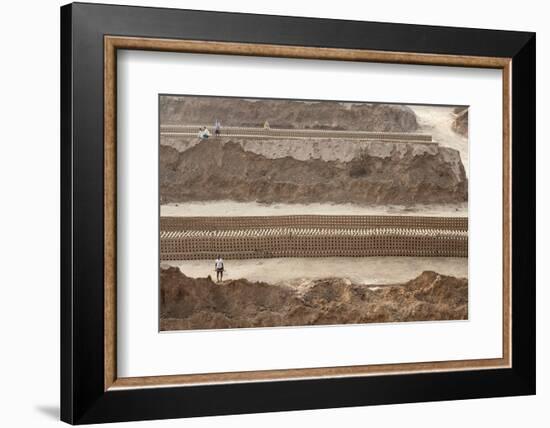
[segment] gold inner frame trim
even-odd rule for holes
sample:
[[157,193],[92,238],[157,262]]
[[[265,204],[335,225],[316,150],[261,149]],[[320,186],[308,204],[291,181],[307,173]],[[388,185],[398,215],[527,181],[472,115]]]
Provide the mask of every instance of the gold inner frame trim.
[[[411,373],[490,369],[511,367],[511,201],[512,170],[511,157],[511,58],[429,54],[295,46],[204,41],[111,36],[104,36],[104,330],[104,391],[115,389],[175,386],[191,386],[201,384],[209,384],[291,380],[318,378],[354,377]],[[116,320],[116,182],[116,123],[117,49],[160,51],[191,53],[350,61],[467,67],[502,69],[503,86],[503,321],[502,325],[503,341],[502,358],[352,366],[215,373],[118,378],[116,358],[117,327]]]

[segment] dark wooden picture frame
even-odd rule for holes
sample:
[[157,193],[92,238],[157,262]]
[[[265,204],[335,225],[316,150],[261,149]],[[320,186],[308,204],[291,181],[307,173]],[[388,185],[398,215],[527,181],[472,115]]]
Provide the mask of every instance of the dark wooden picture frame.
[[[531,33],[227,13],[84,4],[76,4],[61,7],[61,361],[61,419],[73,424],[289,410],[535,394],[535,35]],[[117,378],[116,369],[116,49],[124,49],[396,63],[476,67],[501,69],[503,74],[503,330],[503,357],[499,359],[360,366],[139,378]]]

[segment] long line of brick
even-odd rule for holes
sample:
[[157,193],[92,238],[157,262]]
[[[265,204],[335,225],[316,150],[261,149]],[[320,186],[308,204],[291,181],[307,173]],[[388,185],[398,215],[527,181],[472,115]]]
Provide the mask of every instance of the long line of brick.
[[378,256],[459,257],[468,257],[468,245],[467,218],[392,216],[263,216],[257,217],[161,217],[160,255],[163,260],[210,259],[220,255],[227,259],[265,258],[276,257],[325,257],[334,256],[353,257]]
[[[223,127],[221,130],[221,136],[290,138],[346,138],[355,139],[378,140],[413,142],[423,142],[428,143],[432,142],[432,136],[428,134],[400,132],[384,132],[362,131],[338,130],[316,129],[292,129],[270,128],[234,127]],[[200,126],[196,125],[161,125],[160,130],[161,135],[174,136],[197,136]]]
[[468,217],[414,216],[378,215],[282,215],[278,216],[194,216],[185,217],[165,216],[160,217],[160,231],[177,230],[197,230],[250,229],[284,227],[317,228],[326,228],[345,229],[391,227],[409,228],[446,229],[468,231]]

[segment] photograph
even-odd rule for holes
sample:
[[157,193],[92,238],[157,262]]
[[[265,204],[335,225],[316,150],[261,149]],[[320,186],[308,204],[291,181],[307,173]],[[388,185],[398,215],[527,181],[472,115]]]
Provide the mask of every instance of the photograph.
[[159,328],[164,331],[331,325],[468,319],[468,106],[405,104],[370,102],[159,94],[159,227],[160,253]]
[[[549,377],[538,366],[540,312],[537,247],[542,241],[536,220],[548,218],[539,212],[537,176],[549,155],[538,153],[536,125],[540,46],[543,15],[522,4],[505,8],[440,8],[403,2],[348,6],[319,3],[314,11],[296,2],[252,8],[237,4],[159,4],[74,3],[45,7],[40,1],[31,14],[7,21],[9,32],[24,39],[6,46],[19,53],[6,69],[13,136],[8,131],[7,176],[7,232],[15,237],[9,249],[6,320],[19,353],[8,353],[11,359],[56,347],[28,367],[9,362],[8,388],[25,399],[9,404],[8,426],[115,423],[181,424],[180,417],[201,423],[258,426],[323,426],[394,422],[426,428],[427,412],[434,421],[447,420],[452,405],[457,427],[475,424],[481,414],[490,414],[504,428],[544,415],[539,385]],[[37,380],[28,395],[20,373]],[[26,138],[25,129],[40,130],[41,138]],[[38,329],[31,340],[21,340],[21,333]],[[21,46],[35,46],[38,32],[39,47],[31,55]],[[28,79],[38,63],[43,77]],[[29,265],[29,248],[41,255]],[[20,32],[15,26],[40,29]],[[28,277],[35,288],[20,283]]]

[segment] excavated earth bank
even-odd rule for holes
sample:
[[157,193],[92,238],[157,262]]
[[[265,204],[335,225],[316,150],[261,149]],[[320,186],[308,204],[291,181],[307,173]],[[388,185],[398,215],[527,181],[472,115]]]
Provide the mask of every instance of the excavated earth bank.
[[457,116],[452,123],[452,129],[457,133],[465,137],[469,136],[468,135],[468,124],[469,120],[468,117],[469,113],[467,107],[466,109],[462,108],[455,108],[454,111]]
[[328,278],[313,280],[300,287],[270,284],[239,279],[216,283],[210,278],[189,278],[176,267],[161,268],[161,330],[210,329],[256,327],[292,326],[440,320],[465,320],[468,316],[468,279],[442,275],[428,270],[407,283],[381,286],[372,286],[357,284],[343,278]]
[[[231,200],[242,202],[281,203],[326,203],[386,204],[459,203],[467,201],[467,180],[464,168],[457,150],[432,144],[415,144],[363,142],[347,160],[325,160],[329,154],[315,156],[305,161],[284,152],[271,156],[256,149],[245,150],[246,144],[237,139],[225,138],[211,138],[182,151],[167,145],[160,145],[160,204],[173,202]],[[289,147],[298,143],[287,141]],[[263,145],[269,147],[271,142],[267,141]],[[318,141],[321,147],[326,142]]]
[[263,99],[255,100],[215,97],[171,96],[162,96],[160,100],[160,120],[162,124],[197,124],[211,127],[217,118],[223,126],[262,126],[268,120],[270,127],[283,128],[326,129],[343,130],[364,130],[380,132],[415,132],[418,127],[415,114],[409,107],[389,104],[359,104],[322,101],[324,102],[311,102]]

